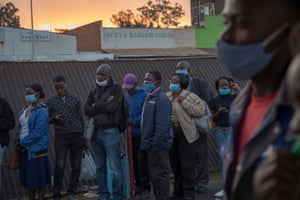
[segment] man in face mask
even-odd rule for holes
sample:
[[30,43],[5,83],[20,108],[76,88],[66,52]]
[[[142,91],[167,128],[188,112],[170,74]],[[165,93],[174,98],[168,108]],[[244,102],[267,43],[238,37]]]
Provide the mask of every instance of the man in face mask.
[[129,108],[129,112],[127,120],[127,123],[130,127],[132,138],[133,162],[134,166],[135,190],[135,194],[148,194],[151,188],[150,183],[148,171],[146,151],[140,150],[141,136],[141,116],[142,112],[143,104],[148,93],[142,88],[138,86],[138,80],[135,74],[129,73],[124,76],[122,88],[126,91],[125,96]]
[[296,21],[300,19],[299,7],[300,2],[296,0],[226,0],[223,12],[225,23],[225,29],[217,45],[219,55],[225,66],[236,78],[247,80],[251,80],[249,83],[237,97],[232,104],[230,112],[230,122],[233,127],[233,131],[222,155],[226,155],[224,158],[224,171],[226,198],[232,200],[243,199],[241,200],[255,199],[256,194],[253,190],[253,175],[256,170],[275,150],[284,148],[289,150],[294,142],[285,137],[293,110],[290,102],[286,95],[285,78],[286,73],[291,57],[290,53],[287,47],[287,40],[290,29]]
[[171,116],[172,106],[167,96],[161,87],[161,74],[157,71],[150,71],[145,74],[144,81],[144,87],[149,92],[144,103],[142,112],[141,133],[142,131],[141,140],[141,150],[147,151],[147,155],[150,179],[151,181],[155,197],[155,199],[160,200],[167,200],[169,197],[170,182],[169,171],[169,151],[171,147],[173,140],[173,133],[171,123]]
[[121,86],[114,83],[111,77],[111,66],[107,64],[101,64],[96,71],[96,87],[90,91],[88,98],[84,106],[85,114],[90,117],[93,117],[96,129],[92,139],[95,155],[94,157],[97,169],[96,178],[98,185],[99,199],[109,199],[110,195],[109,194],[107,182],[107,161],[112,173],[112,194],[115,200],[123,200],[123,175],[121,162],[120,143],[120,133],[119,128],[122,109],[123,98],[124,98]]

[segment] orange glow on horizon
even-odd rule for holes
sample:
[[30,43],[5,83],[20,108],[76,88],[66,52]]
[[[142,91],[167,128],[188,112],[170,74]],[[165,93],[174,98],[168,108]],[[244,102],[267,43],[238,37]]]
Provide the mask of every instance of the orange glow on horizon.
[[[97,21],[102,20],[104,27],[114,27],[110,21],[111,16],[117,13],[121,10],[131,9],[136,14],[136,8],[140,7],[146,4],[148,0],[140,1],[142,0],[114,0],[112,4],[104,0],[91,0],[85,1],[63,0],[53,0],[49,1],[41,0],[0,0],[2,4],[4,4],[11,1],[19,10],[16,14],[20,16],[20,23],[22,28],[31,28],[30,1],[32,1],[33,7],[33,15],[34,29],[39,30],[46,30],[53,31],[55,28],[70,29]],[[186,13],[186,15],[182,17],[179,27],[190,25],[190,1],[184,0],[171,0],[172,4],[178,3],[182,5]]]

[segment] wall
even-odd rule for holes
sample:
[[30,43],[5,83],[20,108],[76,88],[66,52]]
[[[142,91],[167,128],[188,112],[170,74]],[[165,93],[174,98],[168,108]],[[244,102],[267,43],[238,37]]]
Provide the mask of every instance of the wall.
[[223,29],[223,17],[221,16],[217,15],[215,16],[205,16],[206,18],[206,28],[197,29],[195,30],[196,36],[196,47],[199,48],[216,48],[216,42],[218,39]]
[[149,48],[147,49],[156,48],[180,48],[195,47],[195,38],[194,29],[159,29],[129,28],[101,28],[101,49],[144,49]]
[[100,20],[74,29],[67,31],[64,32],[64,33],[73,35],[77,36],[77,51],[81,52],[84,51],[99,51],[101,50],[100,47],[101,46],[100,41],[100,29],[102,26],[102,21]]
[[[35,38],[34,42],[29,38],[31,34],[31,30],[21,29],[8,27],[0,26],[0,30],[3,30],[4,41],[0,42],[0,56],[31,56],[32,52],[36,55],[41,55],[48,54],[46,55],[63,54],[72,54],[76,53],[76,37],[68,35],[59,34],[51,33],[43,31],[34,31]],[[33,42],[33,48],[31,47]]]

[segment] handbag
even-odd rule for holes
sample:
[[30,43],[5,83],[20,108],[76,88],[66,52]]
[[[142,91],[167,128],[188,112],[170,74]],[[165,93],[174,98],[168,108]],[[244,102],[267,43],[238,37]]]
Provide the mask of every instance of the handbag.
[[95,129],[94,118],[90,117],[87,121],[85,125],[83,136],[85,139],[90,140],[92,137],[95,131]]
[[96,176],[96,166],[93,158],[89,150],[87,149],[83,151],[83,157],[82,155],[81,165],[80,178],[85,180],[94,179]]
[[212,116],[212,115],[208,106],[206,102],[203,101],[205,105],[205,111],[204,115],[203,115],[200,117],[193,117],[194,120],[197,128],[198,129],[203,132],[208,133],[209,133],[212,127],[212,121],[213,123]]
[[17,143],[14,147],[14,148],[11,154],[10,155],[9,160],[6,164],[6,166],[7,168],[15,170],[19,168],[19,159],[20,153],[17,148]]

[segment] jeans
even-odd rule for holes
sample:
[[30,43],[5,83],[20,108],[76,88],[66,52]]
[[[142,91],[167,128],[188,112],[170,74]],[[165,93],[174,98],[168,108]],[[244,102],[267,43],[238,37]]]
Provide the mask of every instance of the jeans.
[[64,177],[64,173],[66,162],[68,151],[70,151],[71,170],[71,174],[69,184],[67,190],[68,194],[74,194],[76,191],[78,185],[80,173],[82,155],[84,144],[83,133],[71,133],[69,134],[56,134],[55,139],[55,162],[54,183],[53,194],[54,198],[56,197],[60,197],[60,194],[62,186],[62,182]]
[[[223,164],[221,154],[221,149],[223,146],[228,137],[231,132],[231,128],[227,127],[229,128],[224,128],[215,126],[214,129],[215,145],[216,143],[217,152],[220,158],[220,164],[221,174],[222,172]],[[223,173],[222,176],[223,178]]]
[[92,139],[94,143],[93,145],[94,151],[94,156],[96,167],[96,179],[98,184],[99,196],[99,200],[107,200],[110,196],[108,189],[107,182],[107,160],[112,173],[112,195],[114,200],[123,200],[123,175],[121,159],[120,150],[120,134],[118,128],[110,128],[103,130],[97,130]]
[[220,153],[220,151],[227,138],[231,132],[231,129],[229,127],[225,129],[226,128],[219,127],[215,126],[217,127],[214,127],[214,132],[216,148],[217,148],[219,155]]

